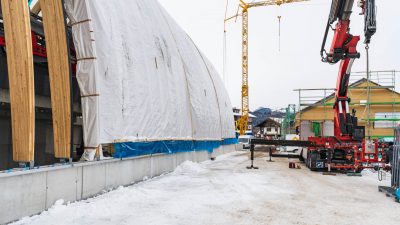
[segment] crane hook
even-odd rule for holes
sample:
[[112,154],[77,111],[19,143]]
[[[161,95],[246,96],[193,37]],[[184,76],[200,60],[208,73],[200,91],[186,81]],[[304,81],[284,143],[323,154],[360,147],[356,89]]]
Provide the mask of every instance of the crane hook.
[[277,16],[278,20],[278,50],[280,53],[281,45],[281,16],[279,16],[281,15]]

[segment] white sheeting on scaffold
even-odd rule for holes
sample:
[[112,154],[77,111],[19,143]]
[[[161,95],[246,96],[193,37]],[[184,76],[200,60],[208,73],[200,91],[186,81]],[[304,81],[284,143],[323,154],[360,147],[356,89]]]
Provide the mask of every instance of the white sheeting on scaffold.
[[181,140],[218,140],[235,137],[232,109],[229,97],[218,73],[189,37],[176,23],[156,0],[65,0],[65,7],[72,26],[74,43],[77,51],[77,75],[82,97],[83,120],[85,148],[96,147],[100,144],[122,141]]

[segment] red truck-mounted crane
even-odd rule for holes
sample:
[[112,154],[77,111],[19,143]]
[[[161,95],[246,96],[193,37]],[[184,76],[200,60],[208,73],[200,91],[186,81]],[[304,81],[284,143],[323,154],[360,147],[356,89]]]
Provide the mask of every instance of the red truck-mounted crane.
[[[334,114],[334,136],[330,137],[309,137],[308,141],[288,140],[273,140],[251,139],[250,143],[251,157],[252,164],[248,168],[257,168],[253,166],[254,152],[255,145],[293,146],[306,147],[306,165],[312,170],[350,170],[357,172],[365,168],[377,168],[385,166],[384,151],[387,146],[379,146],[378,141],[365,136],[365,126],[358,126],[358,120],[355,110],[350,111],[350,104],[351,100],[348,96],[348,88],[351,69],[355,59],[360,58],[360,54],[357,50],[357,45],[360,40],[360,36],[355,36],[350,33],[350,18],[355,0],[332,0],[331,8],[320,53],[323,61],[330,64],[340,63],[335,95]],[[360,15],[364,15],[364,32],[366,48],[367,50],[372,37],[376,31],[376,13],[375,0],[358,0],[358,5],[362,10]],[[329,53],[325,49],[326,42],[330,30],[334,31],[333,39]],[[270,149],[270,155],[272,155],[271,148]]]
[[[363,168],[376,166],[382,160],[383,153],[377,141],[365,136],[365,126],[358,126],[358,121],[355,110],[351,112],[349,107],[351,100],[348,96],[348,87],[351,70],[353,63],[361,55],[357,50],[357,45],[360,40],[360,36],[355,36],[350,33],[350,18],[352,11],[354,0],[333,0],[320,53],[323,62],[333,64],[340,63],[335,95],[334,114],[334,137],[310,137],[308,140],[314,145],[307,149],[307,165],[311,170],[324,169],[348,169],[358,171]],[[362,10],[361,15],[364,15],[365,26],[364,31],[366,48],[367,50],[372,36],[376,31],[375,0],[359,0],[358,3]],[[329,53],[325,49],[326,41],[330,30],[334,31],[333,39]],[[331,26],[336,23],[334,27]]]

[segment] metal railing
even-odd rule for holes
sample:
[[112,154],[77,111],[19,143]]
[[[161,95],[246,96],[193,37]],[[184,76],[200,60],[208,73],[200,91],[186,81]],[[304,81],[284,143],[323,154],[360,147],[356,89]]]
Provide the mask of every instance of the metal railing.
[[[394,70],[384,70],[380,71],[370,71],[370,76],[369,80],[377,84],[386,88],[395,89],[396,85],[396,80],[395,78],[398,71]],[[367,79],[367,74],[364,70],[363,72],[354,72],[351,74],[349,82],[352,83],[356,82],[362,79]]]
[[[349,106],[365,106],[365,110],[362,120],[370,122],[378,121],[379,120],[369,113],[371,106],[392,106],[392,111],[396,113],[396,108],[400,103],[395,92],[396,82],[396,74],[400,71],[392,70],[383,70],[381,71],[370,71],[370,75],[368,78],[366,72],[353,72],[350,77],[349,83],[350,85],[365,80],[369,80],[366,86],[357,86],[355,85],[349,86],[349,93],[356,90],[365,91],[366,99],[369,99],[364,102],[351,102]],[[324,120],[327,120],[327,111],[332,109],[334,103],[330,97],[334,97],[335,88],[315,88],[313,89],[295,89],[294,91],[298,92],[298,108],[299,116],[295,119],[302,121],[302,111],[309,107],[324,107]],[[392,91],[392,98],[389,100],[378,102],[380,101],[371,101],[370,95],[372,90],[376,90],[377,89],[388,89]],[[391,120],[400,121],[396,118],[392,118]],[[365,115],[367,111],[369,115]],[[369,125],[368,132],[371,127]]]

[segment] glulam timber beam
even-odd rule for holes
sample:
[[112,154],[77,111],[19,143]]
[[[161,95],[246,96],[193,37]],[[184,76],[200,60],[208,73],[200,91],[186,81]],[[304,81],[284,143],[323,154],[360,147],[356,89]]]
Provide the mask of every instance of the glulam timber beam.
[[70,67],[67,40],[67,34],[62,0],[40,0],[41,12],[42,12],[45,35],[49,74],[51,97],[53,123],[54,143],[55,157],[62,159],[70,159],[71,150],[71,94]]
[[13,160],[17,162],[33,163],[34,159],[35,121],[34,80],[33,54],[32,49],[32,42],[30,21],[29,8],[26,0],[1,0],[2,6],[2,11],[5,35],[8,70],[10,98],[12,126],[12,134]]

